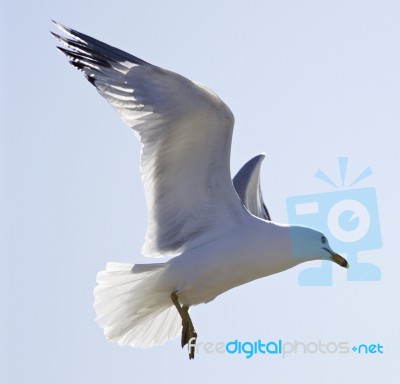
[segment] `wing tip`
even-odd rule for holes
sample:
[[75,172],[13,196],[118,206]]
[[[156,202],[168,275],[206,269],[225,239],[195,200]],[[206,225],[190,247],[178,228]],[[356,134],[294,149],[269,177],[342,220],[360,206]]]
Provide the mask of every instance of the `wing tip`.
[[250,159],[247,163],[245,163],[244,167],[250,167],[252,168],[259,164],[261,164],[265,157],[266,157],[266,153],[264,152],[263,152],[259,154]]
[[74,29],[67,27],[60,23],[52,19],[53,23],[57,28],[70,37],[71,39],[60,36],[55,33],[51,32],[54,37],[61,42],[74,49],[86,51],[97,57],[102,57],[107,60],[120,63],[121,64],[128,61],[135,65],[149,65],[151,64],[141,59],[122,50],[107,44],[88,35],[82,33]]
[[266,156],[266,152],[261,152],[260,154],[255,156],[254,158],[260,161],[264,160],[264,159]]
[[65,33],[71,35],[71,31],[72,31],[71,29],[56,21],[52,19],[53,20],[51,20],[54,25],[59,29]]

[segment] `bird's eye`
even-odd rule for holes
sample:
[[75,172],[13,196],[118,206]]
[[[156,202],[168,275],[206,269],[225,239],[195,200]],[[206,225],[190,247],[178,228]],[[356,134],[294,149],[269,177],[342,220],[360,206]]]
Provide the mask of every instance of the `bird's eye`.
[[321,240],[324,245],[327,241],[327,238],[324,236],[322,236]]

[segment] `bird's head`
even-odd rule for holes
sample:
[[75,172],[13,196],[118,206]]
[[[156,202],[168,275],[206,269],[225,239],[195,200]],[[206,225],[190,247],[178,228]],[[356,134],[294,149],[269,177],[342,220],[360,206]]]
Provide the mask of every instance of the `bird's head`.
[[300,262],[312,260],[329,260],[345,268],[349,268],[349,265],[346,259],[331,249],[327,237],[322,233],[316,230],[310,228],[297,226],[290,226],[290,233],[292,252],[293,257],[300,260]]

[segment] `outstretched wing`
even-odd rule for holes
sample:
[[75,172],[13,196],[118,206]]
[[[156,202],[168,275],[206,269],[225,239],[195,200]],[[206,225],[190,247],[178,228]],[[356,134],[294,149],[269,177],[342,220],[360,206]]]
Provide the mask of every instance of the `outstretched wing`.
[[53,35],[68,48],[59,48],[70,60],[71,64],[81,70],[98,91],[120,115],[126,124],[135,130],[142,143],[141,160],[141,171],[148,207],[148,227],[142,251],[144,255],[153,257],[179,255],[185,250],[214,239],[229,231],[245,212],[233,187],[229,170],[231,141],[234,119],[230,110],[212,91],[177,74],[152,65],[138,58],[74,30],[56,24],[69,38]]
[[269,221],[271,220],[269,213],[264,203],[260,185],[260,170],[261,164],[266,155],[262,154],[256,156],[247,162],[237,173],[233,180],[234,187],[241,200],[243,205],[247,208],[250,213],[262,219]]

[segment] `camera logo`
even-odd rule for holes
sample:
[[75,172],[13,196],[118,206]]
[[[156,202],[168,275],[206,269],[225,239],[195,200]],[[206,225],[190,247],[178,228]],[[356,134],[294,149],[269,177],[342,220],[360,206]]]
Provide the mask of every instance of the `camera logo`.
[[[315,228],[326,234],[333,249],[346,257],[350,265],[347,277],[348,281],[380,281],[381,271],[375,264],[367,263],[359,263],[357,260],[359,251],[375,250],[381,248],[382,244],[376,193],[375,188],[371,187],[361,188],[351,188],[355,185],[368,177],[373,173],[369,166],[354,180],[346,186],[347,157],[338,157],[341,182],[340,187],[334,182],[322,171],[318,170],[314,176],[338,189],[332,192],[289,197],[286,202],[289,223]],[[299,272],[299,284],[303,286],[327,286],[332,285],[332,263],[322,260],[322,266],[318,268],[309,268]]]

